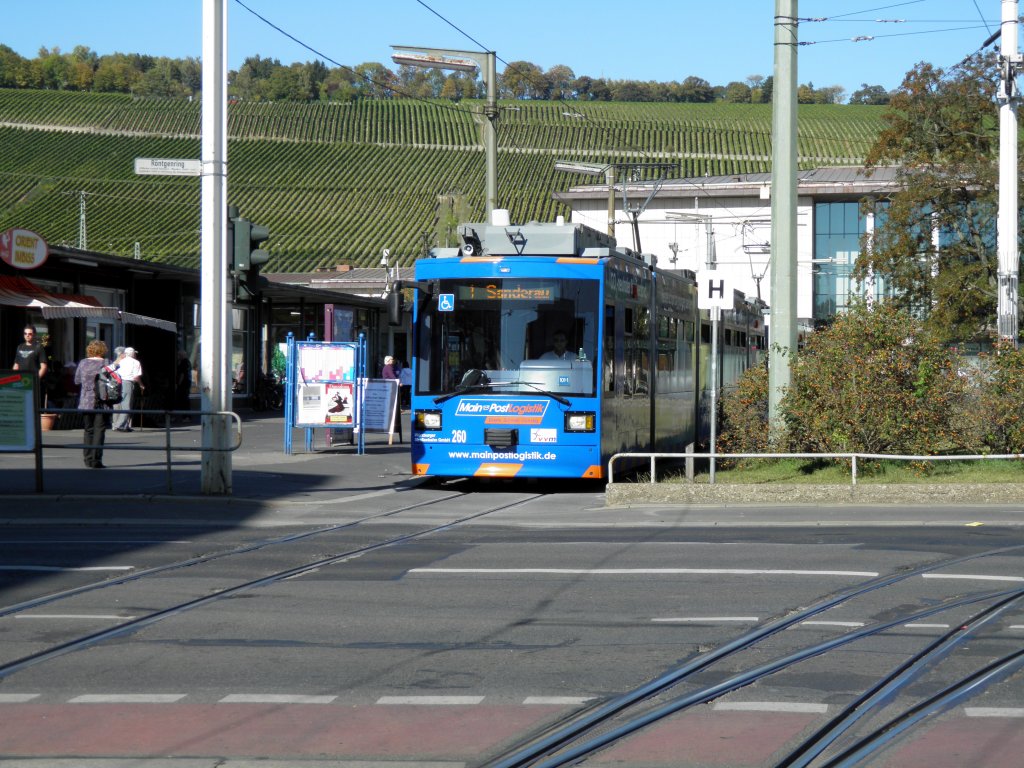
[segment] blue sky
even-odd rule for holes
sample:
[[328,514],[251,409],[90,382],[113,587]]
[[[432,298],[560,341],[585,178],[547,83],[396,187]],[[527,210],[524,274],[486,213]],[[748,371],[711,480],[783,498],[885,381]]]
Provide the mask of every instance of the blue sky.
[[[348,66],[375,60],[390,65],[391,44],[472,50],[494,49],[501,61],[529,60],[544,69],[565,63],[579,76],[666,81],[697,75],[716,85],[772,73],[774,0],[512,0],[381,0],[374,2],[338,0],[243,0],[244,4],[328,58]],[[948,68],[976,50],[999,25],[1000,0],[799,0],[799,17],[830,17],[827,21],[801,23],[799,38],[803,44],[798,50],[798,80],[818,86],[842,85],[849,95],[864,83],[895,89],[917,61]],[[80,0],[0,0],[4,13],[0,41],[25,56],[34,57],[42,46],[68,51],[81,43],[102,54],[118,51],[177,57],[201,56],[202,0],[101,0],[91,3]],[[286,63],[311,60],[317,56],[257,18],[236,0],[228,3],[229,64],[234,69],[248,56],[257,54]],[[851,42],[858,36],[873,36],[873,40]],[[903,19],[902,24],[878,19]]]

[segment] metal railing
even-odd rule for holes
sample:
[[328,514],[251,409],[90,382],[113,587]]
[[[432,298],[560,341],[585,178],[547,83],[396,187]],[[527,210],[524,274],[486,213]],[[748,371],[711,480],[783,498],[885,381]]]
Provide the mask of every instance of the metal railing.
[[[979,460],[1024,460],[1024,453],[1008,454],[938,455],[901,455],[862,453],[697,453],[690,452],[678,453],[624,452],[615,454],[608,459],[608,484],[614,484],[614,462],[619,459],[636,458],[646,458],[650,460],[650,483],[656,483],[656,459],[663,458],[691,461],[697,459],[709,459],[713,463],[718,459],[736,459],[747,458],[770,459],[844,459],[850,461],[851,471],[851,486],[857,486],[857,460],[916,461],[956,461]],[[710,484],[715,484],[713,468],[710,477]]]
[[[40,414],[57,414],[88,415],[100,413],[112,416],[119,414],[162,417],[164,423],[160,426],[143,428],[143,431],[164,431],[163,445],[145,445],[133,444],[129,445],[105,442],[102,446],[89,445],[82,443],[49,443],[41,442],[41,448],[74,449],[82,450],[99,447],[104,451],[164,451],[167,480],[167,494],[173,494],[172,473],[172,455],[174,451],[184,451],[205,453],[218,452],[234,452],[242,445],[242,422],[240,416],[232,411],[159,410],[151,409],[123,409],[113,410],[109,408],[99,409],[59,408],[45,407],[40,410]],[[229,417],[235,424],[235,443],[227,447],[198,446],[194,445],[173,445],[172,419],[179,417],[191,418],[196,416],[214,416]],[[38,491],[42,490],[40,481]]]

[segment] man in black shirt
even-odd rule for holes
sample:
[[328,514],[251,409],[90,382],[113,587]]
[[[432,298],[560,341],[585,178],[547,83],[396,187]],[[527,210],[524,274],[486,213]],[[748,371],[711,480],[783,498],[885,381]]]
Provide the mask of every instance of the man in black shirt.
[[31,325],[26,325],[23,334],[24,341],[17,347],[15,360],[13,366],[14,370],[36,371],[41,380],[48,369],[45,351],[42,345],[35,340],[35,328]]

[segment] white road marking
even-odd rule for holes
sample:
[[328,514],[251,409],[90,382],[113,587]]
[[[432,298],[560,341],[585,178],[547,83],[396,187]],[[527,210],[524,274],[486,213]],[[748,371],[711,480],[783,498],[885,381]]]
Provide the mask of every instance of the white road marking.
[[865,622],[847,621],[837,621],[815,620],[809,620],[801,622],[802,625],[815,626],[829,626],[855,628],[865,626]]
[[1024,577],[1016,576],[1001,576],[978,574],[947,574],[927,573],[922,575],[923,578],[943,579],[953,579],[976,580],[1007,582],[1024,582]]
[[173,703],[185,698],[188,694],[88,694],[71,698],[68,703],[81,703],[85,704],[102,703],[131,703],[135,704],[148,703],[158,704],[163,703]]
[[480,704],[483,700],[484,696],[456,696],[425,695],[421,696],[382,696],[377,700],[377,704],[382,705],[470,705]]
[[131,620],[136,618],[136,616],[106,615],[98,614],[19,614],[14,616],[15,619],[49,619],[54,620],[75,619],[116,620]]
[[1024,708],[975,707],[965,707],[964,712],[967,717],[995,717],[1024,718]]
[[0,565],[0,571],[20,571],[43,572],[93,572],[116,571],[125,571],[132,570],[135,566],[101,566],[79,567],[45,566],[41,565]]
[[0,694],[0,704],[11,703],[24,703],[39,697],[41,694]]
[[594,699],[594,697],[547,696],[532,696],[524,698],[523,705],[582,705]]
[[623,568],[586,569],[558,568],[412,568],[409,573],[442,574],[537,574],[594,575],[779,575],[877,577],[879,572],[853,571],[825,571],[774,569],[708,569],[662,568],[631,569]]
[[676,617],[654,618],[650,621],[657,623],[718,623],[733,622],[750,623],[759,621],[759,617],[753,616],[736,616],[734,617]]
[[816,703],[790,702],[718,702],[713,705],[714,711],[745,711],[822,714],[826,713],[829,705]]
[[337,695],[304,695],[282,694],[230,694],[220,699],[218,703],[242,703],[261,704],[265,703],[278,704],[327,704],[337,700]]

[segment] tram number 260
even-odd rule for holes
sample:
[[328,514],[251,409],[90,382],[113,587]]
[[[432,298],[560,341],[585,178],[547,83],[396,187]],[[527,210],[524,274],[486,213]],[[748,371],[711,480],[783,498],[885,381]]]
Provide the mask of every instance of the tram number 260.
[[467,430],[454,429],[452,432],[452,443],[467,443]]

